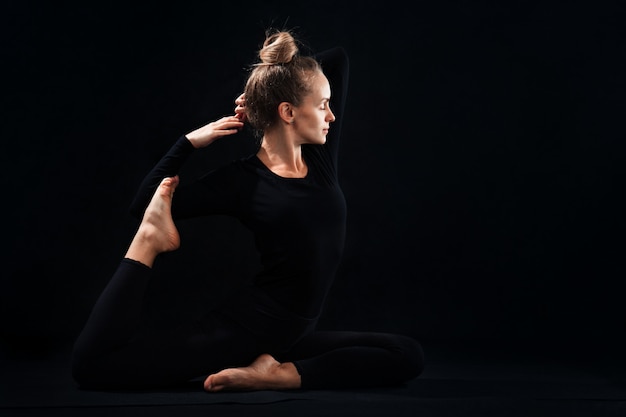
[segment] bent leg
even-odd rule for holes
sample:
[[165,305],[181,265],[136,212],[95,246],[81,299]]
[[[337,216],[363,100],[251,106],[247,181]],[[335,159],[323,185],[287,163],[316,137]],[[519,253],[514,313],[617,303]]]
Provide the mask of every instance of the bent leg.
[[120,388],[144,388],[150,386],[175,384],[229,366],[238,366],[248,363],[260,353],[254,339],[244,329],[224,318],[209,315],[203,322],[172,330],[160,329],[151,332],[141,328],[143,300],[152,272],[151,266],[158,254],[177,249],[180,243],[178,233],[171,217],[170,207],[174,190],[178,183],[178,177],[164,179],[146,209],[144,216],[124,258],[97,301],[81,333],[75,343],[72,355],[72,375],[81,385]]
[[177,249],[180,244],[180,238],[171,216],[171,203],[173,194],[178,182],[178,176],[164,179],[158,187],[145,211],[141,222],[131,242],[124,259],[120,263],[116,271],[98,299],[81,333],[75,343],[72,355],[72,372],[77,381],[86,381],[94,377],[94,372],[90,371],[94,363],[101,363],[104,356],[128,344],[139,328],[143,303],[143,298],[152,272],[151,268],[158,254]]
[[405,383],[421,374],[424,367],[424,355],[421,345],[415,340],[407,336],[387,333],[334,331],[316,331],[302,339],[287,355],[278,359],[282,361],[292,361],[300,373],[302,388],[308,389],[355,388],[389,386]]

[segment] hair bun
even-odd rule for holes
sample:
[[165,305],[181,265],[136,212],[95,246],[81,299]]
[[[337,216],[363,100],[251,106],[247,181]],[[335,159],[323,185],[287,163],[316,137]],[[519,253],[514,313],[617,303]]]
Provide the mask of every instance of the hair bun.
[[299,51],[294,38],[288,31],[280,31],[272,34],[268,35],[259,52],[259,56],[261,60],[261,65],[269,65],[290,63]]

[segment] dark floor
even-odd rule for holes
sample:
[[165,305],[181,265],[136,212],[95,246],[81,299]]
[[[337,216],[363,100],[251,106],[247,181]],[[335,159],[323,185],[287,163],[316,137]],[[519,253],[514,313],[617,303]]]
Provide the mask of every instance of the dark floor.
[[626,368],[619,352],[614,349],[580,350],[576,352],[562,348],[541,351],[490,345],[468,349],[463,342],[447,345],[426,345],[427,367],[421,377],[404,386],[392,388],[342,391],[311,391],[228,393],[209,394],[202,391],[200,384],[174,390],[142,392],[99,392],[79,390],[70,377],[65,356],[61,354],[57,359],[35,360],[3,360],[2,365],[0,416],[128,416],[132,415],[169,416],[382,416],[565,416],[569,417],[586,416],[626,416]]

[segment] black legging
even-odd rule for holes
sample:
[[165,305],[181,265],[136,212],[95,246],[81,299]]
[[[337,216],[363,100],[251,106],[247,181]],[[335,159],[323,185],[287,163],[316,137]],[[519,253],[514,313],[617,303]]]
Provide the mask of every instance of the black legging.
[[234,321],[215,311],[197,322],[187,324],[172,330],[155,332],[141,326],[143,297],[151,275],[151,268],[130,259],[124,259],[96,303],[82,332],[75,343],[72,360],[72,372],[76,381],[83,386],[114,389],[125,388],[141,388],[176,385],[216,372],[228,367],[247,366],[262,353],[272,353],[279,362],[292,361],[300,374],[303,389],[374,387],[401,384],[419,375],[423,368],[423,353],[421,347],[414,339],[401,335],[385,333],[330,331],[315,331],[304,337],[285,353],[267,352],[257,337]]

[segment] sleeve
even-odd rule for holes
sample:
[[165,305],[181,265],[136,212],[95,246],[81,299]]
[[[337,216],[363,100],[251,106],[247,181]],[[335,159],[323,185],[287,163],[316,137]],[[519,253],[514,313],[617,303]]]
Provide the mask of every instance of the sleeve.
[[181,136],[154,167],[144,178],[132,202],[129,210],[132,216],[137,218],[141,218],[156,189],[163,178],[173,176],[178,174],[182,166],[189,156],[195,149],[185,136]]
[[329,131],[326,144],[334,166],[337,168],[338,153],[340,140],[341,129],[348,89],[349,67],[349,61],[347,53],[343,47],[339,46],[323,51],[314,56],[322,66],[324,73],[328,79],[331,87],[331,109],[335,115],[336,119]]

